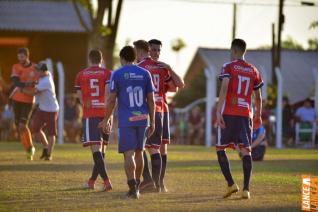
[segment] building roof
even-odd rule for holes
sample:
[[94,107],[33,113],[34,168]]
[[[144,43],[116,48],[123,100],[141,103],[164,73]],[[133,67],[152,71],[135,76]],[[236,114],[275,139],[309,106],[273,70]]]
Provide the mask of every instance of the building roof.
[[[0,0],[0,30],[9,31],[23,31],[46,32],[85,32],[85,28],[81,24],[71,1],[47,1],[17,0]],[[91,23],[88,11],[81,6],[79,6],[80,13],[82,14],[83,20],[91,30]]]
[[[284,82],[283,87],[284,95],[287,95],[292,103],[302,100],[314,94],[315,87],[313,69],[318,67],[318,51],[282,50],[281,59],[281,69]],[[196,72],[200,71],[204,68],[209,66],[214,68],[219,75],[223,64],[229,61],[230,54],[228,49],[219,49],[199,48],[185,76],[185,81],[188,82],[192,79]],[[248,50],[246,56],[246,60],[256,66],[267,80],[270,84],[272,80],[271,55],[271,50]]]

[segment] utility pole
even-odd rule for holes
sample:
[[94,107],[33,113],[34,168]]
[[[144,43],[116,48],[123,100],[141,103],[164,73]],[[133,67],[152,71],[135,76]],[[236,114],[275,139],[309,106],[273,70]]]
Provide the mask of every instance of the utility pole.
[[279,7],[278,24],[278,35],[276,57],[275,65],[276,67],[280,67],[281,63],[281,35],[283,27],[283,25],[285,20],[283,12],[284,0],[279,0]]
[[276,80],[275,68],[276,64],[276,43],[275,36],[276,38],[275,29],[275,25],[276,24],[272,23],[272,47],[271,51],[272,61],[271,66],[272,64],[272,83],[275,84],[276,84],[277,81]]
[[233,41],[236,37],[236,18],[237,14],[236,16],[237,12],[237,5],[235,2],[233,5],[233,22],[232,35],[232,39]]

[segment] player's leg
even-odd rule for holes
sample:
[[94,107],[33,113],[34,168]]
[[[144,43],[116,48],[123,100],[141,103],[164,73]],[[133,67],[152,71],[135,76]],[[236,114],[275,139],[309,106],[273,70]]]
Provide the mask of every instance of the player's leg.
[[[136,171],[137,167],[141,169],[140,164],[136,165],[135,158],[135,152],[136,150],[141,152],[144,149],[139,149],[143,147],[139,147],[138,142],[138,127],[120,127],[118,130],[118,152],[124,154],[124,163],[125,171],[127,178],[127,183],[129,187],[129,190],[126,195],[127,198],[131,198],[138,199],[139,197],[139,192],[137,186],[137,179],[140,178],[142,170],[140,170],[138,170],[138,175],[140,176],[136,176]],[[140,153],[137,157],[139,163],[142,162],[142,156]]]
[[47,155],[45,158],[45,160],[52,160],[52,156],[54,147],[55,146],[57,131],[57,116],[58,118],[57,112],[52,112],[46,113],[45,111],[46,120],[46,124],[48,135],[48,148]]
[[[107,167],[106,163],[105,156],[106,151],[109,140],[109,134],[106,134],[102,133],[103,143],[102,150],[102,154],[105,164],[106,168]],[[97,179],[98,175],[98,171],[96,166],[94,165],[91,176],[89,180],[89,182],[95,182]]]
[[44,126],[45,125],[44,120],[45,116],[38,110],[36,110],[34,115],[33,116],[31,126],[31,131],[34,138],[42,144],[43,148],[42,154],[40,158],[41,159],[43,159],[48,156],[48,142],[46,137],[45,134],[42,129]]
[[222,172],[227,182],[227,190],[223,197],[226,198],[230,196],[238,191],[238,187],[235,183],[232,176],[231,172],[230,165],[225,149],[229,147],[235,138],[235,132],[233,129],[235,125],[235,123],[232,117],[228,116],[223,116],[225,123],[227,127],[224,129],[220,129],[222,128],[218,127],[218,139],[216,147],[218,161]]
[[251,149],[250,145],[252,141],[251,130],[252,132],[252,123],[250,119],[248,118],[242,118],[244,117],[240,118],[240,138],[239,136],[240,149],[242,156],[243,167],[244,179],[244,184],[242,196],[243,198],[248,199],[250,198],[249,187],[250,183],[250,179],[252,171],[252,164]]
[[160,178],[161,190],[163,192],[168,192],[168,191],[164,183],[165,173],[166,175],[167,159],[167,152],[168,144],[170,144],[170,132],[169,117],[169,113],[167,112],[165,112],[163,118],[163,128],[162,139],[162,143],[160,147],[160,150],[162,162],[162,166]]
[[32,104],[22,103],[14,101],[13,106],[16,122],[16,123],[20,137],[20,139],[24,147],[27,152],[27,157],[29,160],[33,160],[33,156],[35,152],[35,149],[33,145],[32,138],[30,130],[28,126],[28,121],[29,121],[32,109]]
[[[100,130],[98,127],[98,123],[100,122],[100,118],[85,118],[83,121],[83,145],[86,146],[91,146],[92,153],[94,162],[94,166],[97,170],[98,174],[100,175],[104,182],[104,185],[103,190],[106,191],[111,190],[112,188],[109,177],[108,178],[107,171],[105,166],[104,159],[102,153],[102,147],[103,141],[101,137]],[[95,182],[95,181],[90,179],[85,187],[86,188],[94,188]]]
[[147,186],[151,185],[151,186],[153,185],[153,181],[150,171],[148,159],[147,153],[145,150],[143,153],[144,167],[142,175],[143,177],[143,182],[141,184],[141,188],[147,187]]
[[163,121],[161,113],[156,113],[155,122],[155,130],[152,136],[146,140],[146,147],[148,151],[151,156],[152,173],[152,177],[154,181],[156,187],[156,191],[160,192],[161,187],[160,186],[160,177],[162,165],[162,161],[160,151],[161,142],[162,138],[162,121]]

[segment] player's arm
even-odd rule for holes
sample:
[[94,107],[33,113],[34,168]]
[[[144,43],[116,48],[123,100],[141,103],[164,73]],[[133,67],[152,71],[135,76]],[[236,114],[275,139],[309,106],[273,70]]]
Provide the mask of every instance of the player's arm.
[[262,108],[262,104],[261,89],[254,90],[254,94],[255,102],[255,115],[254,119],[256,119],[256,121],[259,125],[260,124],[262,123],[261,116]]
[[155,106],[154,93],[152,92],[148,93],[147,94],[147,102],[149,110],[150,124],[150,125],[147,131],[147,137],[150,137],[153,133],[155,129]]
[[35,88],[33,89],[25,89],[25,87],[21,87],[23,88],[20,88],[20,91],[25,94],[32,96],[33,96],[39,92],[39,90]]
[[[110,96],[109,88],[109,84],[108,82],[105,86],[105,105],[107,105],[107,101],[109,94]],[[113,111],[117,104],[117,97],[115,100],[115,104],[113,109],[111,113],[111,115],[109,119],[109,123],[111,127],[112,126],[113,120]],[[106,107],[107,109],[107,106]]]
[[163,66],[169,70],[172,80],[174,84],[177,88],[184,88],[185,85],[183,79],[177,74],[176,73],[171,67],[171,66],[165,63],[161,62],[160,62]]
[[103,128],[104,133],[109,134],[111,131],[110,119],[111,119],[114,109],[116,104],[117,94],[116,92],[110,92],[107,98],[106,105],[105,117],[103,121],[99,124],[99,127]]
[[230,79],[227,77],[226,77],[222,79],[221,87],[219,95],[219,102],[218,102],[216,114],[217,118],[217,123],[221,128],[225,128],[225,123],[222,116],[222,108],[224,104],[225,100],[227,94],[228,86]]
[[255,141],[254,140],[251,146],[251,148],[255,148],[257,146],[264,140],[265,136],[265,132],[261,132],[263,133],[259,133],[259,134]]
[[77,96],[77,97],[79,100],[82,106],[83,104],[84,106],[82,96],[82,91],[78,89],[76,92]]

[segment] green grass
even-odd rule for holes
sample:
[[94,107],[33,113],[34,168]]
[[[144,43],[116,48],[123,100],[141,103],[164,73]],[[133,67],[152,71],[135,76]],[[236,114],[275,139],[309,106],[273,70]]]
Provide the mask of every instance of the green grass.
[[[269,149],[264,162],[254,163],[251,187],[252,200],[241,200],[237,194],[226,200],[221,199],[226,184],[217,164],[214,148],[209,149],[195,146],[169,146],[169,159],[166,181],[169,193],[165,194],[148,194],[142,195],[140,201],[126,200],[122,198],[127,190],[126,180],[123,168],[123,156],[117,153],[117,145],[112,144],[106,154],[108,171],[112,179],[114,190],[108,193],[96,191],[82,190],[81,186],[89,176],[92,166],[92,157],[89,149],[83,148],[78,144],[57,145],[54,154],[54,160],[50,162],[39,160],[40,146],[38,146],[34,161],[27,161],[21,145],[14,142],[0,142],[0,211],[51,211],[85,211],[89,210],[98,211],[208,211],[300,211],[300,176],[303,174],[318,175],[318,150],[296,149],[287,149],[283,150]],[[228,151],[234,178],[238,184],[242,185],[242,165],[235,151]]]

